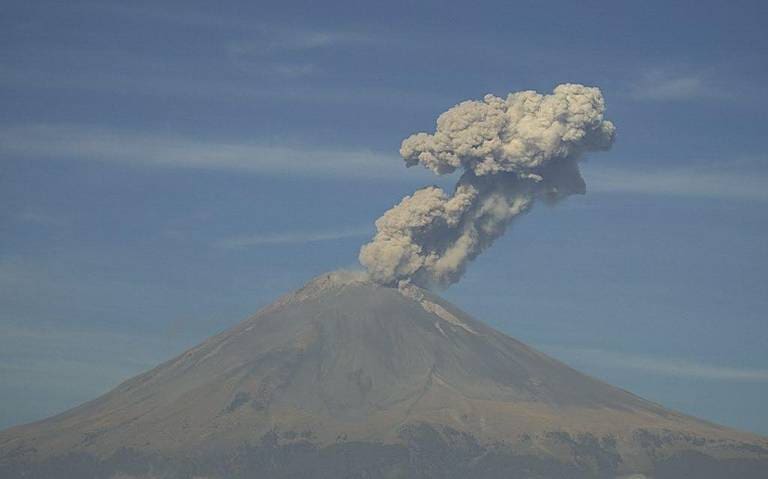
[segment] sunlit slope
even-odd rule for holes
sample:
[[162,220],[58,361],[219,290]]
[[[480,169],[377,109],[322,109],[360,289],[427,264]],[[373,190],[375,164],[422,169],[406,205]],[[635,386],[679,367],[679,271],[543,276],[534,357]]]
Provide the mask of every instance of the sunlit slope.
[[[567,474],[609,474],[647,472],[687,454],[713,461],[747,461],[761,469],[768,457],[768,440],[720,427],[667,409],[585,375],[481,323],[435,295],[414,287],[396,288],[375,285],[352,273],[333,273],[319,277],[240,324],[148,372],[127,381],[102,397],[53,418],[0,432],[0,463],[10,471],[32,470],[30,464],[49,464],[75,454],[87,463],[102,464],[106,475],[117,454],[129,455],[132,462],[157,461],[156,471],[169,471],[192,456],[206,467],[242,448],[309,448],[320,451],[349,444],[363,444],[410,452],[423,440],[444,450],[475,448],[477,459],[489,453],[530,458],[564,467]],[[529,477],[560,477],[556,467],[550,475]]]

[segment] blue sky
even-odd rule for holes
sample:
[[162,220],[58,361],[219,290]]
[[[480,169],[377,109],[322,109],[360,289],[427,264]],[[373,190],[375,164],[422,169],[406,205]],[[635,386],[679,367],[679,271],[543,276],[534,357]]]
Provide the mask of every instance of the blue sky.
[[38,419],[84,401],[236,322],[317,274],[341,267],[355,267],[358,248],[372,233],[374,219],[415,188],[433,183],[449,186],[454,180],[403,167],[396,154],[401,140],[414,132],[432,130],[436,116],[461,100],[523,89],[549,91],[560,82],[577,82],[601,87],[618,134],[613,150],[591,157],[583,168],[589,192],[552,207],[538,206],[471,266],[464,280],[443,294],[471,314],[587,372],[670,407],[742,429],[768,434],[768,241],[768,158],[765,153],[768,67],[762,2],[349,2],[226,2],[8,2],[0,21],[0,240],[0,427]]

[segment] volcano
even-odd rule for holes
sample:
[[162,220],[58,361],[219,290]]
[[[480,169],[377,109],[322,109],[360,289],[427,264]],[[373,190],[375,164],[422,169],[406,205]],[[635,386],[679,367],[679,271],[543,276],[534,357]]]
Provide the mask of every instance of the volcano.
[[319,276],[301,289],[283,297],[245,321],[149,371],[126,381],[101,397],[52,418],[0,432],[0,478],[58,478],[539,478],[644,477],[663,478],[768,477],[768,440],[686,416],[589,377],[476,320],[434,294],[412,285],[390,287],[373,284],[360,274],[338,272]]

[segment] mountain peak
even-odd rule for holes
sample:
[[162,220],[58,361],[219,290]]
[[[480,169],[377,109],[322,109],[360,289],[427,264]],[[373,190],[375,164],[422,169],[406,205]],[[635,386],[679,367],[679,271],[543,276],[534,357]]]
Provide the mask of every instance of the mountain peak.
[[332,289],[339,288],[350,285],[364,285],[373,286],[376,284],[371,281],[366,273],[361,271],[345,270],[336,270],[319,275],[312,279],[303,287],[297,291],[303,291],[309,289]]
[[337,293],[346,288],[352,286],[374,288],[380,286],[371,281],[366,273],[359,271],[341,270],[337,270],[316,276],[299,289],[283,296],[266,308],[272,310],[278,309],[294,302],[299,302],[309,300],[324,295]]
[[[298,441],[320,449],[364,444],[387,456],[389,448],[409,448],[412,441],[449,441],[446,451],[459,439],[479,461],[502,444],[506,455],[527,455],[580,468],[608,467],[612,473],[622,470],[633,472],[651,470],[660,455],[687,449],[713,457],[768,457],[768,441],[682,415],[582,374],[475,319],[431,292],[405,282],[396,287],[374,284],[363,273],[338,271],[320,275],[295,292],[287,295],[249,319],[148,372],[127,381],[100,398],[55,417],[0,433],[0,474],[4,460],[19,470],[74,453],[83,454],[100,464],[126,448],[141,457],[177,458],[195,456],[209,458],[268,440],[270,447],[294,447]],[[614,458],[610,465],[573,465],[573,456],[594,449],[593,454]],[[452,477],[447,470],[438,475],[425,477]],[[570,472],[563,477],[582,477]]]

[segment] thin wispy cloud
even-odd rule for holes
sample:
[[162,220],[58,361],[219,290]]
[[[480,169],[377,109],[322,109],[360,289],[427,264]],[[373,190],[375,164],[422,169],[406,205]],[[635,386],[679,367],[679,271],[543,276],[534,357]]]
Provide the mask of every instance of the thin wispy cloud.
[[375,38],[363,33],[339,30],[310,30],[275,28],[262,28],[262,32],[270,38],[262,44],[268,49],[282,52],[291,51],[301,51],[341,47],[375,43]]
[[[233,31],[241,35],[258,35],[264,38],[262,44],[274,49],[287,50],[304,50],[334,46],[352,43],[369,42],[371,37],[360,32],[335,29],[315,29],[294,24],[288,25],[277,25],[266,22],[254,22],[251,18],[224,13],[217,9],[201,9],[190,6],[184,9],[166,8],[159,4],[145,5],[121,4],[98,2],[83,2],[72,5],[68,4],[64,10],[68,12],[79,10],[83,14],[106,14],[121,18],[145,22],[150,21],[164,23],[170,26],[183,26],[201,29]],[[50,8],[56,8],[55,4]]]
[[226,249],[236,249],[259,246],[273,245],[299,244],[323,241],[333,241],[342,239],[368,236],[372,234],[372,228],[370,225],[351,228],[344,228],[333,230],[327,230],[296,232],[272,233],[266,233],[236,236],[219,240],[214,244],[218,247]]
[[[0,86],[15,88],[37,88],[58,91],[72,91],[80,94],[92,92],[190,100],[213,100],[222,104],[239,104],[281,100],[310,105],[362,105],[374,107],[403,103],[416,107],[434,107],[451,103],[455,99],[435,91],[411,90],[400,88],[361,85],[351,86],[340,84],[315,84],[290,82],[262,84],[250,78],[240,80],[224,76],[213,79],[199,78],[181,73],[133,71],[120,73],[109,67],[97,65],[81,69],[59,73],[43,67],[9,67],[0,65]],[[323,68],[311,62],[287,62],[283,59],[275,63],[254,65],[253,69],[261,75],[284,77],[292,74],[297,78],[323,71]]]
[[599,349],[562,347],[556,346],[541,346],[542,349],[571,363],[605,368],[625,370],[633,370],[656,375],[714,380],[756,382],[768,382],[768,369],[741,368],[721,366],[680,358],[662,358],[637,355]]
[[67,223],[66,217],[50,214],[44,212],[27,209],[19,212],[12,216],[13,219],[20,222],[42,226],[61,226]]
[[259,46],[253,45],[258,49],[286,50],[308,50],[350,44],[370,43],[373,39],[365,33],[340,29],[317,29],[294,24],[288,25],[277,25],[264,22],[254,22],[241,17],[223,13],[219,11],[203,10],[191,8],[180,9],[168,9],[158,5],[144,6],[121,4],[103,4],[99,2],[80,4],[82,11],[96,11],[122,17],[139,19],[143,21],[151,20],[176,25],[212,29],[223,29],[260,37]]
[[[272,28],[258,28],[253,34],[255,38],[246,39],[230,44],[227,48],[227,57],[232,64],[240,70],[258,77],[270,76],[281,76],[287,79],[295,79],[326,71],[323,65],[329,61],[327,54],[339,53],[344,49],[350,47],[372,46],[379,43],[375,37],[360,33],[348,31],[332,31]],[[323,61],[317,54],[322,52],[326,54]]]
[[279,75],[289,78],[295,78],[308,76],[318,71],[318,67],[316,65],[309,63],[287,63],[289,64],[282,63],[282,64],[271,65],[271,71]]
[[[363,83],[352,85],[340,79],[349,77],[349,70],[339,70],[338,65],[328,58],[330,51],[318,56],[317,48],[333,49],[352,45],[352,40],[341,41],[336,38],[358,38],[356,34],[336,33],[291,32],[297,39],[276,42],[261,35],[219,45],[223,61],[216,63],[217,75],[199,75],[196,69],[200,62],[175,61],[146,50],[122,50],[113,46],[33,45],[26,49],[23,56],[0,65],[0,86],[11,88],[37,88],[55,91],[71,91],[73,95],[91,92],[212,101],[222,105],[282,100],[311,104],[380,105],[390,106],[394,103],[434,107],[452,102],[456,99],[430,89]],[[324,81],[308,82],[283,80],[298,80],[322,73]],[[305,50],[298,49],[301,44],[323,43],[328,46]],[[281,50],[280,44],[293,44],[292,50]],[[333,40],[304,40],[316,36]],[[119,56],[120,61],[118,69],[113,59]],[[336,58],[347,58],[342,51]],[[33,57],[35,62],[25,61]]]
[[594,167],[588,164],[585,170],[589,191],[601,192],[680,196],[729,199],[737,199],[757,201],[768,201],[768,176],[761,174],[751,174],[734,171],[716,171],[709,168],[697,168],[669,170],[670,169],[644,171],[626,168]]
[[703,76],[699,74],[684,74],[674,73],[660,69],[655,69],[645,73],[632,87],[632,96],[637,99],[643,100],[666,101],[675,101],[709,97],[717,97],[722,95],[718,90],[708,85]]
[[376,178],[394,178],[402,176],[403,162],[395,155],[388,155],[369,150],[333,149],[305,146],[288,146],[229,141],[206,141],[187,138],[110,130],[81,126],[26,126],[0,129],[0,154],[10,158],[83,160],[160,167],[172,167],[217,170],[238,170],[267,174],[319,177]]
[[243,18],[211,11],[197,10],[192,8],[174,9],[163,8],[157,4],[150,5],[141,5],[125,3],[99,2],[68,2],[66,6],[52,3],[47,7],[54,9],[60,7],[63,12],[70,12],[74,11],[83,14],[111,15],[121,18],[144,22],[151,21],[173,25],[207,29],[248,30],[254,28],[253,22],[248,22]]
[[[407,179],[434,183],[435,178],[425,171],[417,170],[405,176],[402,160],[396,155],[361,149],[335,149],[302,145],[261,144],[252,142],[201,140],[178,136],[165,136],[146,133],[104,129],[82,125],[36,125],[0,128],[0,153],[8,158],[77,160],[107,162],[139,166],[215,170],[235,170],[264,174],[329,178]],[[642,170],[625,167],[609,167],[588,163],[583,166],[590,192],[622,193],[768,201],[768,176],[761,173],[740,172],[742,168],[727,170],[697,166],[686,169]]]

